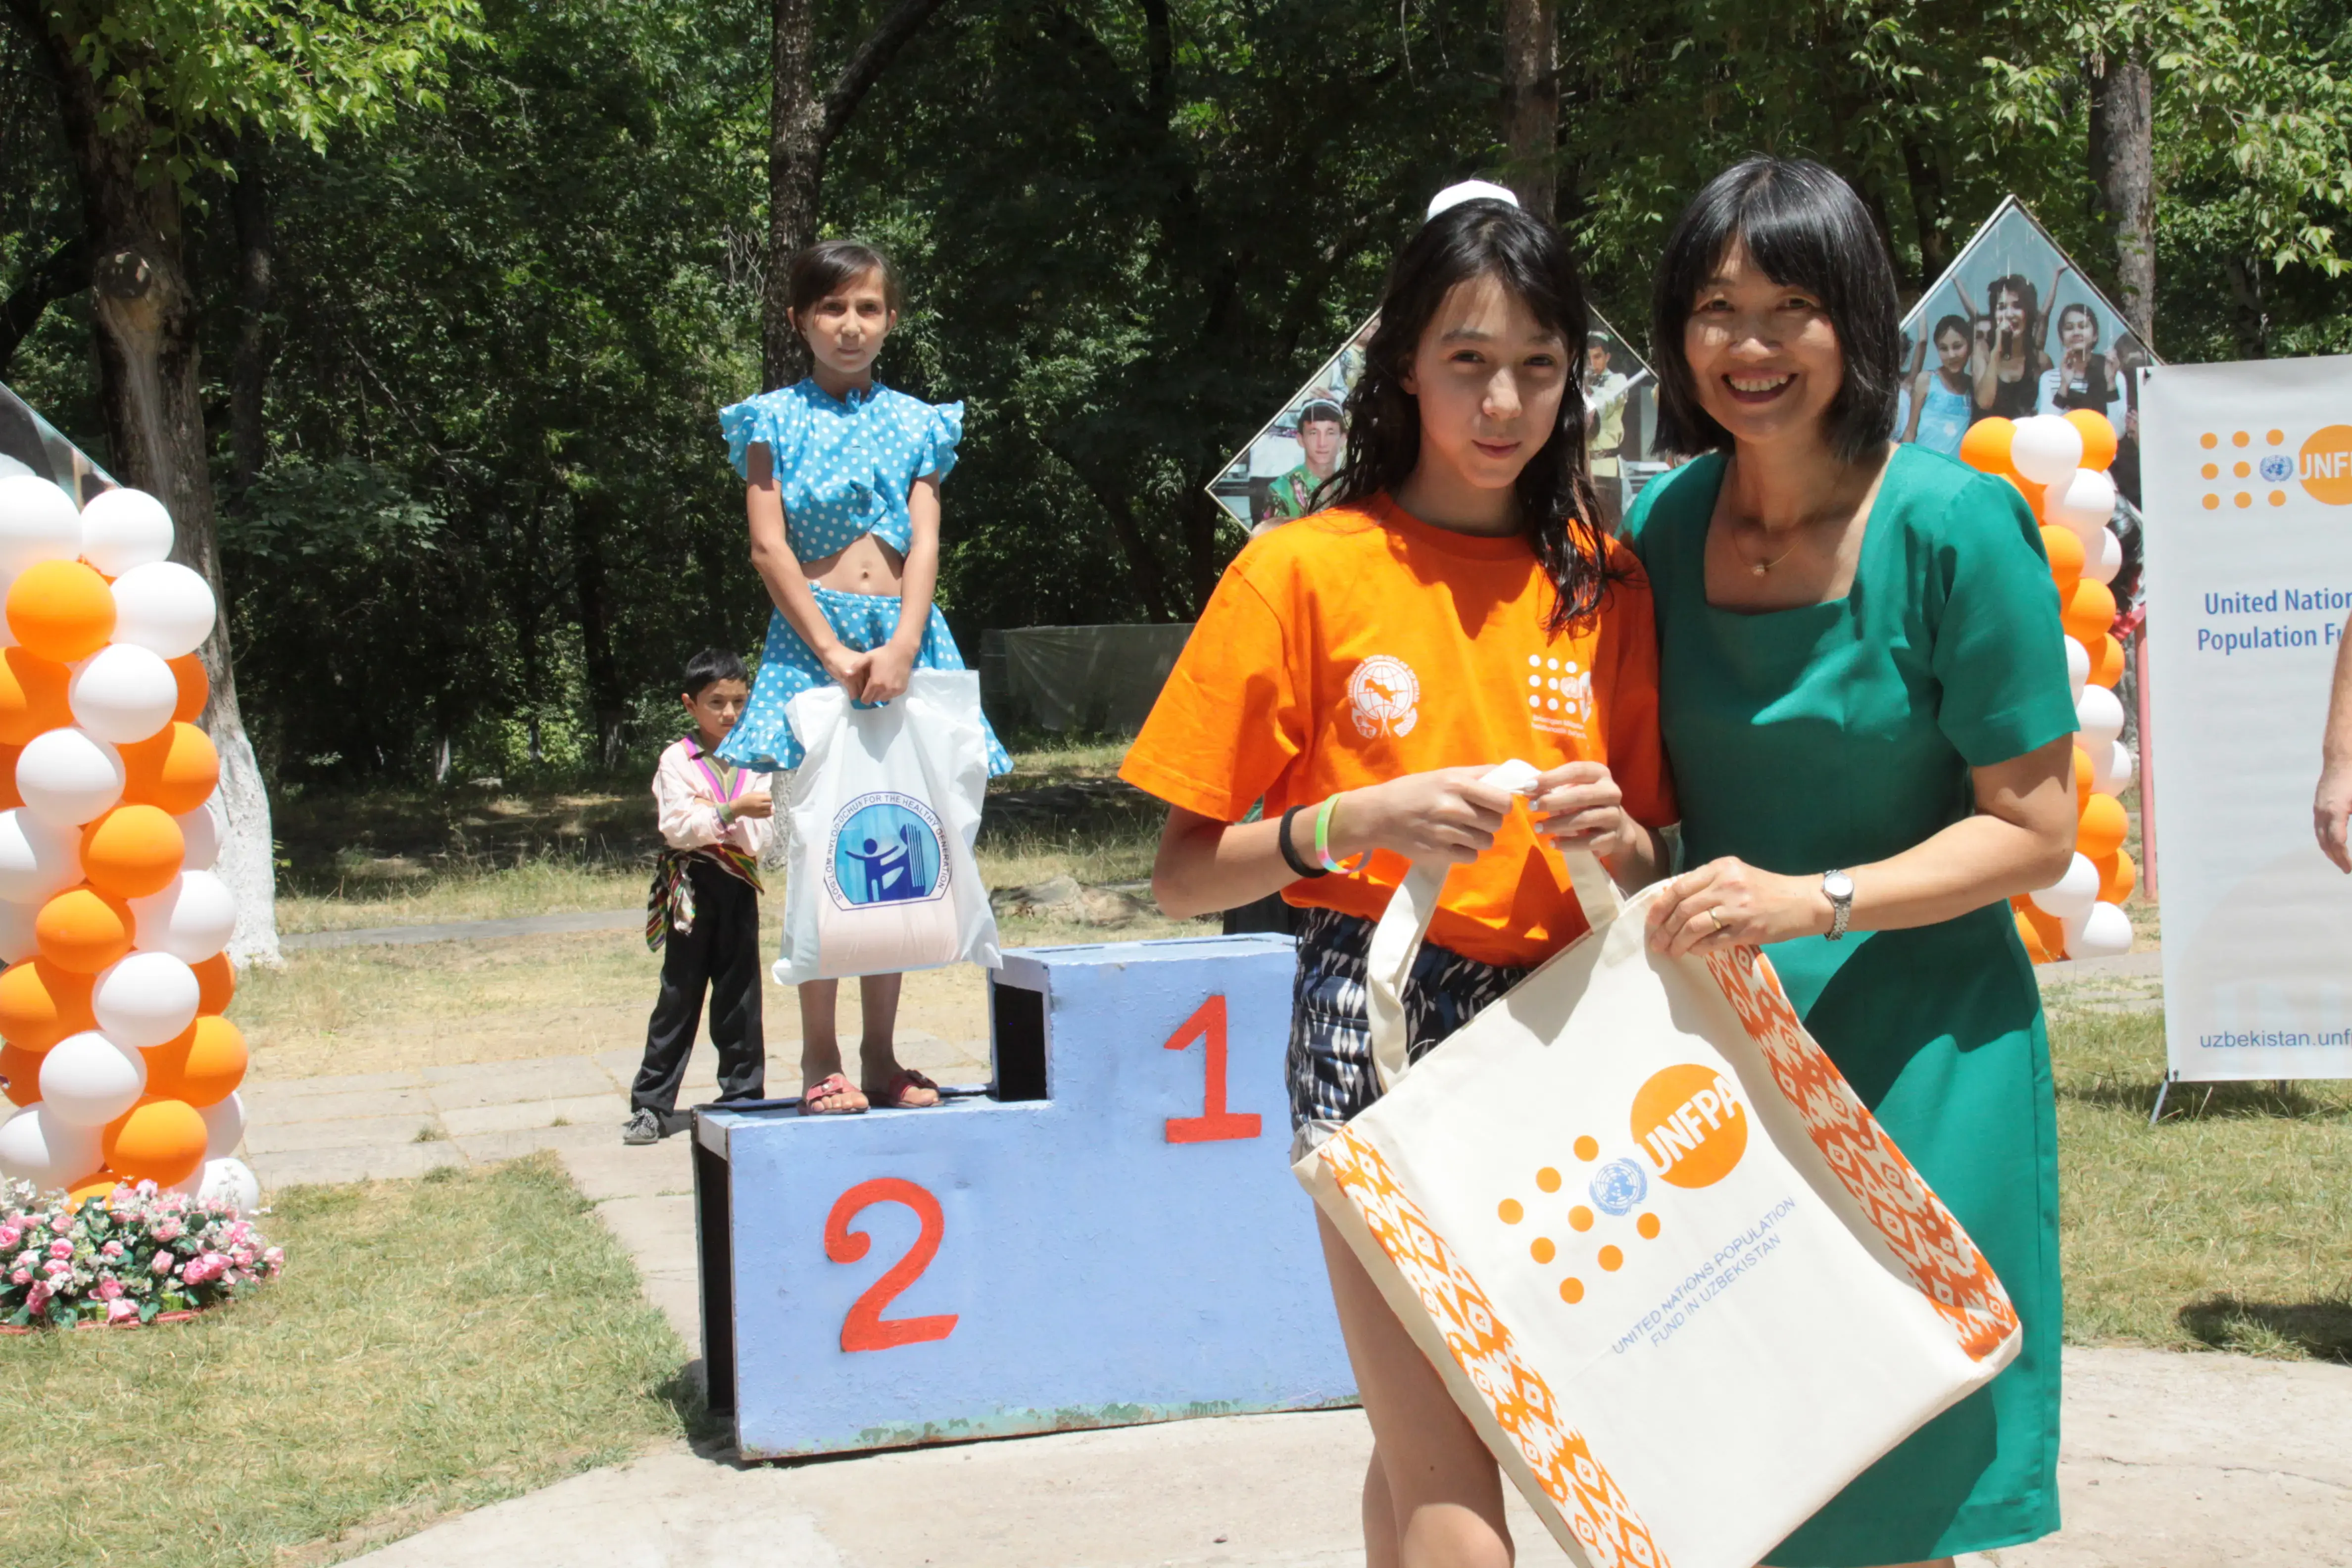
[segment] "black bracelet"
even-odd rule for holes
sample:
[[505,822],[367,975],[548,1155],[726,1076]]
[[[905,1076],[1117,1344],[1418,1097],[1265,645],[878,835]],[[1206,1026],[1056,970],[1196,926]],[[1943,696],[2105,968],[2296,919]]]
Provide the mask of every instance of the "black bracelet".
[[1291,836],[1291,824],[1294,817],[1309,806],[1293,805],[1286,810],[1279,822],[1277,842],[1282,857],[1290,868],[1302,880],[1319,878],[1329,874],[1322,868],[1305,861],[1293,846]]

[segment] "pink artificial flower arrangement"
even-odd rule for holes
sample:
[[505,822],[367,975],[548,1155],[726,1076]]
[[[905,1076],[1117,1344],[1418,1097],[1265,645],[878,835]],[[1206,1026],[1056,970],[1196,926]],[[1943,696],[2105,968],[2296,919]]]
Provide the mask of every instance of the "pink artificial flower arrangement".
[[278,1275],[284,1256],[232,1206],[219,1200],[203,1200],[143,1181],[77,1201],[58,1193],[41,1202],[32,1187],[17,1183],[0,1184],[0,1328],[69,1327],[85,1320],[125,1326],[153,1321],[159,1314],[194,1311],[230,1300],[246,1288]]

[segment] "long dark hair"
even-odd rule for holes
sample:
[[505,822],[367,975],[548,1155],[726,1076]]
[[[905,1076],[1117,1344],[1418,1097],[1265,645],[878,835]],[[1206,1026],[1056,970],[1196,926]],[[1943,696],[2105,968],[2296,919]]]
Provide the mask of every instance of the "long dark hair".
[[1559,334],[1567,372],[1556,426],[1522,469],[1515,485],[1526,537],[1557,593],[1546,630],[1556,637],[1590,621],[1599,609],[1607,586],[1604,549],[1586,461],[1583,397],[1571,363],[1586,341],[1590,316],[1567,241],[1552,227],[1502,200],[1476,199],[1454,205],[1424,224],[1392,261],[1362,373],[1349,395],[1347,463],[1316,491],[1317,507],[1360,504],[1402,487],[1416,467],[1422,446],[1418,400],[1402,388],[1423,334],[1451,289],[1465,282],[1491,275],[1513,291],[1542,326]]

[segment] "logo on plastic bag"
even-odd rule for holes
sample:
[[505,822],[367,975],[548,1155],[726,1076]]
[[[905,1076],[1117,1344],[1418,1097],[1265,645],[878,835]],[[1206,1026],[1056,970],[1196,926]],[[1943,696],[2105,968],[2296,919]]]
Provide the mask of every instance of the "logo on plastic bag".
[[924,801],[897,792],[877,792],[854,797],[836,815],[830,837],[830,852],[824,863],[825,886],[835,905],[844,909],[886,904],[931,901],[944,896],[951,876],[944,855],[940,820]]

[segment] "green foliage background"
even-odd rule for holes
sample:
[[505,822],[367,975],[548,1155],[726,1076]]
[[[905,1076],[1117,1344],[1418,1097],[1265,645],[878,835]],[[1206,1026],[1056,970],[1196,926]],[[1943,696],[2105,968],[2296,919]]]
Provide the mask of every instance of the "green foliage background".
[[[169,155],[188,190],[224,476],[235,290],[226,183],[234,161],[267,182],[277,242],[267,471],[226,507],[222,530],[245,713],[277,787],[500,773],[611,763],[667,736],[674,668],[706,642],[755,649],[768,614],[742,543],[740,494],[716,434],[716,408],[756,390],[767,128],[767,9],[740,0],[483,0],[446,62],[320,134],[302,107],[342,92],[332,66],[268,83],[239,161],[194,120]],[[904,269],[911,304],[882,373],[916,395],[969,404],[964,461],[949,486],[941,601],[969,656],[986,626],[1191,616],[1241,538],[1199,494],[1216,467],[1374,301],[1384,260],[1439,184],[1497,167],[1497,8],[1412,0],[951,0],[868,95],[827,163],[826,226],[883,241]],[[2087,172],[2087,79],[2107,52],[2135,47],[2156,66],[2159,353],[2175,361],[2352,351],[2352,303],[2337,257],[2352,175],[2352,4],[2345,0],[2014,0],[1965,7],[1837,0],[1561,0],[1560,217],[1582,244],[1596,304],[1640,336],[1652,262],[1677,206],[1714,170],[1752,148],[1820,156],[1857,183],[1913,290],[2008,191],[2023,198],[2105,287],[2113,258]],[[0,28],[0,292],[80,225],[47,85],[20,34]],[[2,374],[103,462],[86,302],[54,305]],[[820,0],[822,54],[838,63],[879,17],[882,0]],[[144,0],[121,15],[195,27],[228,0]]]

